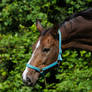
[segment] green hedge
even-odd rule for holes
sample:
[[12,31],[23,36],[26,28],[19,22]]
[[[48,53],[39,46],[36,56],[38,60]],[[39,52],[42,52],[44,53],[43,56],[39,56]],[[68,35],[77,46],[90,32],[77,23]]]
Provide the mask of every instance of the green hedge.
[[91,7],[92,1],[90,0],[74,0],[76,1],[70,0],[53,0],[48,2],[48,0],[21,0],[4,0],[0,1],[0,92],[91,92],[92,90],[92,53],[87,51],[78,49],[79,50],[73,49],[75,50],[67,50],[63,53],[62,58],[63,56],[63,60],[62,64],[59,69],[55,68],[54,73],[53,72],[53,71],[47,73],[45,77],[47,78],[45,79],[41,77],[37,83],[34,87],[28,87],[23,84],[22,79],[22,73],[25,68],[25,65],[28,61],[32,53],[32,45],[37,40],[39,33],[36,29],[35,22],[37,18],[42,20],[42,24],[44,27],[48,27],[52,25],[54,23],[58,23],[62,22],[65,18],[69,16],[75,12]]

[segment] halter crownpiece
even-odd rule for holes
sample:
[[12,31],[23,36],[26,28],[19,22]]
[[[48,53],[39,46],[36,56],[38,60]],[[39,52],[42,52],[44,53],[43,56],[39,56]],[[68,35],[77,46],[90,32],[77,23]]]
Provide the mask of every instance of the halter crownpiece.
[[59,62],[63,61],[62,60],[61,53],[62,55],[61,42],[61,33],[60,29],[58,29],[59,37],[59,52],[58,56],[57,61],[56,61],[53,63],[45,67],[41,68],[41,69],[32,65],[28,64],[26,64],[27,67],[35,70],[38,72],[42,73],[41,74],[45,73],[43,72],[59,64]]

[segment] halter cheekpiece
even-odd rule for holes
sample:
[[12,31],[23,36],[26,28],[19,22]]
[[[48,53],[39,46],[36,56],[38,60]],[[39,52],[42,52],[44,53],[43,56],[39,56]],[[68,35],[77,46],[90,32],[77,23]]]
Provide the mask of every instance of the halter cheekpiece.
[[62,60],[61,53],[62,55],[61,42],[61,33],[60,29],[58,29],[59,37],[59,52],[58,56],[57,61],[56,61],[53,63],[45,67],[41,68],[41,69],[32,65],[28,64],[26,64],[27,67],[35,70],[36,71],[41,73],[41,74],[45,73],[43,72],[59,64],[59,62],[63,61]]

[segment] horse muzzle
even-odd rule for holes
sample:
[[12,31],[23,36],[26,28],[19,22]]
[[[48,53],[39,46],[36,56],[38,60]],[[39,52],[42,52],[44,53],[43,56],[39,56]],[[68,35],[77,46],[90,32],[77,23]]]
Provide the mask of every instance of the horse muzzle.
[[35,71],[33,72],[29,71],[26,73],[25,74],[25,70],[22,75],[22,77],[24,84],[28,86],[32,86],[35,85],[35,84],[37,81],[40,75],[41,74]]

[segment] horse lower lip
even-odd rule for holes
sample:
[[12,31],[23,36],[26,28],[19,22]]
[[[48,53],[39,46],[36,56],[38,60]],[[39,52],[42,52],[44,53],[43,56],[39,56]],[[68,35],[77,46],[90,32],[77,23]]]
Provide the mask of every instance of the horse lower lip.
[[23,81],[24,85],[31,86],[33,86],[33,83],[25,81],[24,79]]
[[34,84],[30,82],[26,83],[27,86],[34,86]]
[[30,82],[28,82],[27,85],[30,86],[33,84]]
[[34,85],[30,82],[23,81],[24,85],[30,86]]

